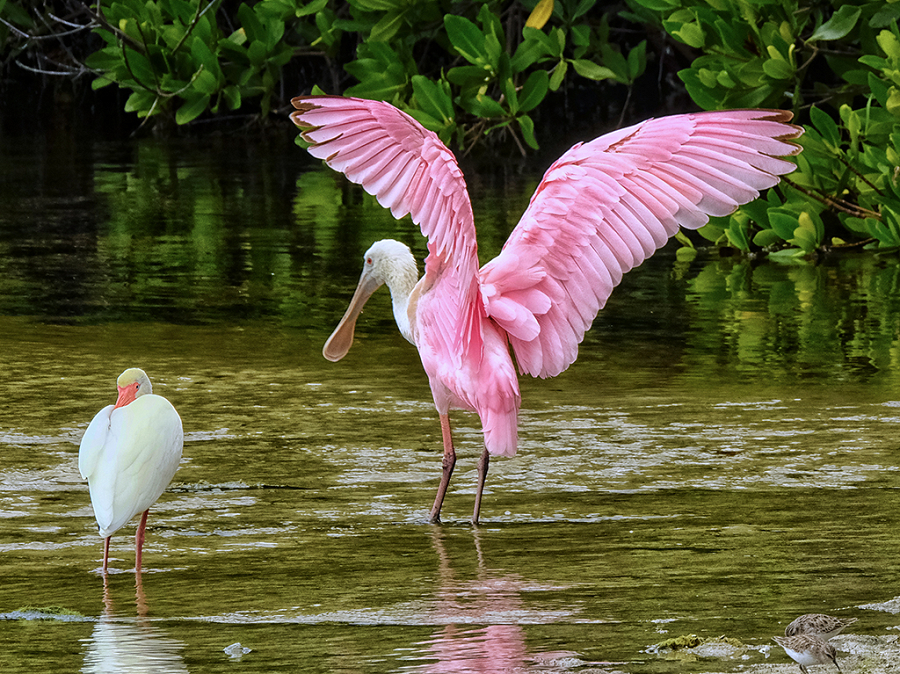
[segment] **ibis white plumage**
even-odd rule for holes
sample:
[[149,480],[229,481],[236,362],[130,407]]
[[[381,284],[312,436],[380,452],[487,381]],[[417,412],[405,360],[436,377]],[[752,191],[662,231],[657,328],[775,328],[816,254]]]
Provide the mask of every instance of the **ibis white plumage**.
[[150,381],[143,369],[131,368],[124,371],[117,380],[118,397],[115,404],[104,407],[93,419],[82,438],[79,451],[79,471],[88,480],[91,500],[100,535],[104,540],[103,571],[107,571],[110,537],[138,513],[143,513],[135,538],[135,571],[140,571],[145,529],[149,510],[170,483],[179,465],[183,446],[183,429],[181,419],[172,404],[163,397],[153,394]]

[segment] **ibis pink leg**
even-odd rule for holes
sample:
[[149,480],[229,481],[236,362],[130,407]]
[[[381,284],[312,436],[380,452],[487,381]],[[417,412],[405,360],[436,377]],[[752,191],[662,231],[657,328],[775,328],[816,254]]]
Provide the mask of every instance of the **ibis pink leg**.
[[431,512],[430,519],[432,523],[440,522],[440,512],[442,504],[456,461],[456,455],[453,445],[449,419],[449,414],[441,414],[440,418],[444,448],[444,452],[442,462],[442,476]]
[[109,551],[111,536],[109,536],[104,539],[104,544],[103,569],[104,575],[107,571]]
[[490,455],[486,447],[477,463],[478,475],[478,481],[477,490],[472,521],[473,525],[477,525],[479,521],[480,508],[483,490],[488,472]]
[[140,523],[135,536],[135,549],[136,553],[135,562],[135,568],[136,572],[140,572],[142,565],[142,549],[145,537],[145,531],[149,510],[149,509],[143,512]]

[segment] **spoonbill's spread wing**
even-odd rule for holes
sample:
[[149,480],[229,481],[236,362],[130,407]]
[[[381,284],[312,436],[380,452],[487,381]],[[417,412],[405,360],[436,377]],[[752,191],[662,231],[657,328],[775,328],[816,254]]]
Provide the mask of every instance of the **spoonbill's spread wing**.
[[427,130],[407,114],[385,102],[330,96],[296,97],[291,101],[298,110],[290,115],[295,124],[304,129],[302,136],[313,145],[308,150],[312,156],[322,159],[332,168],[345,174],[349,180],[360,185],[371,194],[398,219],[409,213],[429,241],[429,252],[445,260],[457,262],[462,258],[472,256],[477,250],[473,216],[464,178],[452,153],[433,132]]
[[296,111],[291,116],[292,121],[304,130],[301,135],[312,144],[308,151],[370,193],[398,219],[409,213],[428,240],[429,257],[426,261],[426,275],[436,278],[449,269],[453,274],[453,283],[446,283],[439,293],[446,309],[437,320],[446,322],[433,336],[443,335],[448,341],[447,353],[461,353],[460,347],[480,338],[475,335],[478,261],[474,220],[465,181],[454,156],[438,137],[405,113],[385,102],[332,96],[310,96],[291,99]]
[[792,115],[787,111],[739,110],[688,114],[650,120],[573,147],[548,169],[522,218],[499,255],[481,270],[481,291],[487,314],[507,331],[521,372],[543,377],[556,376],[576,360],[578,344],[624,273],[641,263],[675,234],[679,226],[696,229],[707,223],[709,215],[723,216],[759,196],[759,191],[777,184],[780,176],[794,170],[794,164],[777,157],[799,153],[800,147],[787,140],[798,137],[803,129],[787,124]]

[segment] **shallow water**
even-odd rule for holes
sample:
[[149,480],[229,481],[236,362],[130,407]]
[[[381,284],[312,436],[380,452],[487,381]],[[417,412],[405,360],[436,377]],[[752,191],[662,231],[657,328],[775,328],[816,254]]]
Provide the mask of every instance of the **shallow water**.
[[[800,612],[829,612],[860,617],[854,631],[878,635],[898,624],[895,614],[860,606],[887,602],[899,594],[897,430],[900,424],[900,267],[897,260],[850,256],[810,266],[709,259],[685,266],[668,249],[627,276],[590,332],[572,369],[550,381],[523,379],[519,456],[492,461],[480,527],[469,526],[481,435],[473,415],[454,415],[460,458],[439,526],[425,523],[440,472],[440,431],[417,355],[392,326],[386,292],[376,296],[360,322],[355,349],[339,364],[325,362],[319,351],[355,286],[361,254],[372,240],[390,235],[425,249],[408,222],[397,225],[371,200],[289,146],[256,147],[239,143],[162,145],[150,140],[112,145],[27,139],[0,149],[0,401],[0,621],[2,671],[226,671],[419,672],[486,671],[681,671],[684,665],[649,650],[652,644],[681,634],[726,635],[763,648],[732,662],[712,659],[690,665],[696,671],[789,660],[764,645]],[[127,366],[142,366],[184,417],[186,439],[182,468],[151,514],[140,583],[133,574],[133,523],[116,534],[107,588],[99,571],[101,544],[77,465],[78,440],[95,412],[114,398],[114,378]],[[476,175],[472,182],[484,260],[497,252],[538,177]],[[62,606],[81,616],[38,620],[28,607]],[[238,657],[222,650],[237,642],[252,650]]]

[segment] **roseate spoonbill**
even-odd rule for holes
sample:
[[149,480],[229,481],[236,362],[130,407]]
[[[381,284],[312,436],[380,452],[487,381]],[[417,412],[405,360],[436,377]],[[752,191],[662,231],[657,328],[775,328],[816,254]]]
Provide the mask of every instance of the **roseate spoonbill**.
[[366,252],[359,285],[343,318],[324,347],[324,357],[336,362],[352,345],[354,323],[368,297],[384,283],[392,292],[394,317],[404,337],[418,348],[441,422],[444,451],[441,479],[430,519],[436,523],[456,459],[448,415],[451,407],[477,412],[483,425],[485,448],[478,462],[478,483],[472,522],[477,524],[490,455],[514,456],[517,446],[517,419],[520,397],[510,345],[520,372],[542,377],[556,376],[576,360],[579,342],[623,274],[642,262],[682,227],[699,228],[713,215],[727,215],[778,182],[795,165],[778,157],[797,154],[801,148],[787,141],[801,135],[802,129],[788,124],[792,113],[774,110],[744,110],[685,114],[650,120],[574,146],[550,166],[499,256],[479,269],[473,213],[463,177],[452,154],[436,135],[388,103],[333,96],[295,97],[292,119],[310,145],[309,152],[372,194],[399,219],[409,213],[429,241],[424,275],[419,281],[415,262],[407,246],[394,241],[379,241]]
[[163,397],[153,394],[149,378],[140,368],[129,368],[117,378],[118,397],[115,404],[104,407],[93,419],[82,438],[79,451],[79,469],[82,477],[88,480],[91,500],[100,535],[104,540],[103,572],[107,570],[110,536],[138,513],[142,513],[135,539],[136,560],[134,569],[140,574],[145,529],[150,506],[154,504],[169,484],[178,467],[183,448],[183,432],[181,419],[172,404]]

